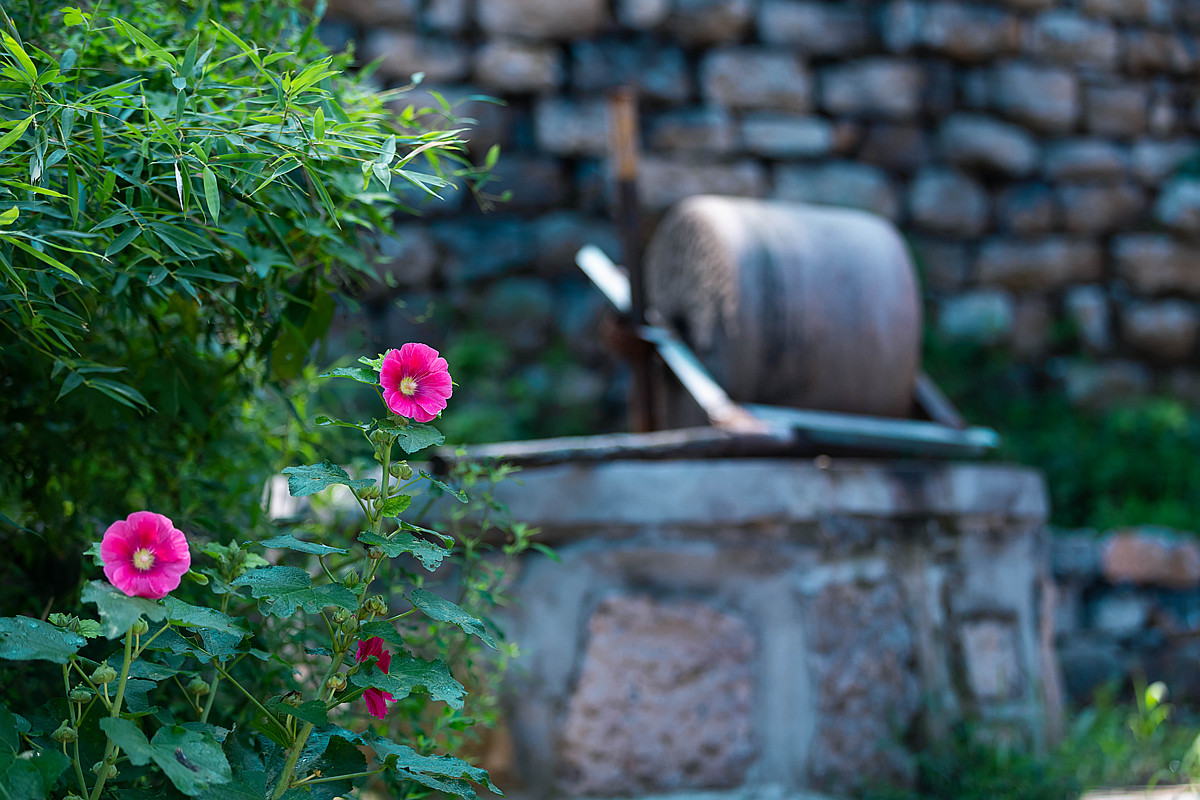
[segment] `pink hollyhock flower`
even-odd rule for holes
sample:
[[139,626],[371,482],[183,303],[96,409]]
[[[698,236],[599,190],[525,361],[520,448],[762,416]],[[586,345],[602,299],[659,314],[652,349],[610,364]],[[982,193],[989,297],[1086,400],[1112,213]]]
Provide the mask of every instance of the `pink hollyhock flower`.
[[111,583],[126,595],[156,599],[162,598],[177,587],[190,566],[190,553],[185,535],[175,528],[171,520],[163,515],[147,511],[132,512],[126,520],[115,521],[106,531],[101,541],[101,556],[104,563],[104,573]]
[[[390,667],[391,654],[382,647],[383,643],[381,638],[376,636],[358,642],[356,660],[360,662],[371,656],[376,656],[376,665],[383,673],[387,674]],[[395,698],[388,692],[375,688],[367,688],[364,692],[364,697],[370,714],[381,719],[385,717],[387,708],[386,703],[395,702]]]
[[452,393],[452,383],[447,363],[432,347],[419,343],[407,343],[398,350],[391,350],[386,354],[381,367],[380,379],[385,403],[393,413],[422,422],[430,422],[445,408]]

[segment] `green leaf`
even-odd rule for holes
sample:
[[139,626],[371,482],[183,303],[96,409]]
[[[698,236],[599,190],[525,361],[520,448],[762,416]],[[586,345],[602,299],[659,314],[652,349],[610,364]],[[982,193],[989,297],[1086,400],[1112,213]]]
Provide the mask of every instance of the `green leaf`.
[[[468,496],[464,490],[459,489],[455,489],[446,483],[438,479],[424,470],[420,470],[419,474],[428,480],[442,493],[449,495],[464,504],[469,502]],[[432,496],[439,496],[435,493],[431,492]]]
[[210,167],[205,167],[202,173],[203,184],[206,203],[214,226],[217,222],[220,215],[220,195],[215,174]]
[[434,427],[410,421],[404,428],[393,424],[381,425],[380,428],[386,430],[396,436],[396,442],[406,453],[411,454],[432,446],[441,445],[444,441],[444,435]]
[[105,258],[110,257],[120,252],[141,234],[142,231],[140,227],[133,225],[120,233],[108,246],[105,251]]
[[[20,740],[19,735],[21,728],[18,720],[23,719],[12,713],[5,705],[0,704],[0,747],[9,750],[15,755],[20,749]],[[28,731],[28,723],[26,722],[24,727]]]
[[[503,794],[491,781],[485,769],[472,766],[463,760],[450,756],[421,756],[407,746],[398,744],[380,736],[371,736],[368,742],[380,760],[403,776],[412,778],[422,784],[441,791],[448,791],[461,797],[474,798],[476,793],[464,781],[468,780],[482,785],[499,795]],[[451,782],[448,786],[435,779],[447,779]]]
[[433,593],[423,589],[415,589],[408,594],[411,602],[424,613],[433,619],[450,623],[459,627],[467,633],[478,636],[483,642],[492,648],[496,647],[495,640],[486,629],[481,621],[467,613],[457,605]]
[[311,723],[315,725],[322,725],[327,724],[327,710],[324,702],[320,700],[313,700],[302,703],[297,707],[281,701],[283,699],[277,697],[267,703],[266,708],[276,714],[280,714],[294,717],[302,721]]
[[215,609],[190,604],[169,595],[163,601],[166,606],[168,618],[184,627],[191,628],[203,628],[219,631],[240,638],[249,634],[243,623]]
[[319,143],[325,139],[326,128],[324,108],[319,106],[314,116],[314,136]]
[[338,367],[319,375],[318,377],[326,378],[331,377],[341,377],[350,378],[362,383],[373,385],[379,385],[379,372],[357,367]]
[[0,137],[0,152],[1,152],[18,140],[32,122],[35,117],[31,116],[17,123],[15,127]]
[[0,225],[7,227],[12,225],[12,223],[16,222],[20,214],[20,209],[15,206],[6,210],[2,213],[0,213]]
[[424,540],[405,532],[397,532],[390,538],[368,531],[360,534],[359,541],[369,547],[376,546],[383,550],[388,557],[393,558],[405,553],[409,553],[418,558],[428,571],[434,571],[451,552],[444,547]]
[[281,473],[289,476],[288,483],[289,493],[295,497],[311,495],[333,485],[345,485],[356,490],[374,485],[376,481],[372,479],[354,480],[340,467],[327,460],[318,464],[284,468]]
[[284,534],[259,542],[261,546],[268,548],[286,549],[300,552],[321,555],[333,553],[345,554],[349,550],[317,543],[300,540],[289,534]]
[[84,637],[39,620],[22,616],[0,618],[0,658],[11,660],[43,660],[61,664],[68,663],[69,657],[80,649],[85,643]]
[[261,800],[269,796],[266,772],[258,770],[239,771],[236,777],[229,782],[206,788],[197,795],[200,800]]
[[395,517],[402,513],[410,507],[412,502],[412,497],[408,495],[398,495],[388,498],[382,505],[379,510],[382,515],[386,517]]
[[442,659],[432,662],[418,659],[405,652],[397,652],[392,659],[387,673],[382,672],[375,664],[350,676],[351,683],[362,688],[377,688],[390,693],[398,700],[410,695],[415,688],[422,686],[433,699],[443,701],[453,708],[462,708],[465,689],[450,673],[446,664]]
[[7,800],[42,800],[52,794],[56,782],[62,773],[71,763],[70,759],[61,752],[47,748],[39,752],[27,751],[16,758],[9,756],[0,756],[0,790],[0,794]]
[[110,640],[125,634],[132,624],[144,615],[150,621],[164,620],[167,610],[160,602],[138,597],[129,597],[104,581],[93,581],[85,586],[81,598],[83,603],[95,603],[98,607],[104,634]]
[[386,643],[402,650],[406,647],[403,638],[396,629],[394,623],[379,620],[362,624],[360,628],[360,637],[365,640],[374,637],[379,637]]
[[248,586],[253,596],[261,601],[260,608],[265,613],[281,617],[290,617],[299,607],[314,614],[329,605],[350,609],[357,609],[358,599],[354,592],[339,584],[328,584],[312,587],[309,574],[300,568],[286,566],[271,566],[249,571],[232,582],[233,586]]
[[337,426],[364,430],[367,426],[359,423],[349,422],[329,417],[325,415],[318,415],[314,418],[314,422],[318,427]]
[[149,742],[133,722],[125,719],[108,717],[101,720],[100,725],[110,740],[124,751],[134,766],[143,766],[153,761],[166,775],[180,792],[190,796],[197,795],[210,786],[227,783],[232,779],[232,771],[219,744],[210,733],[187,729],[180,726],[166,726],[159,729]]

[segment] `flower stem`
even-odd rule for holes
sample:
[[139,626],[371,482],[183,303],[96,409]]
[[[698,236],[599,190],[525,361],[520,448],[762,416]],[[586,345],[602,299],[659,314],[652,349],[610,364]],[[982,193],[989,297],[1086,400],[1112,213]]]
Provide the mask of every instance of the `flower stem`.
[[[70,685],[69,678],[70,666],[65,664],[63,670],[64,689],[68,697],[67,701],[72,725],[78,732],[79,726],[79,718],[77,714],[76,705],[69,697],[70,691]],[[87,797],[88,789],[80,761],[78,737],[73,743],[74,750],[73,765],[81,791],[81,797]]]
[[[110,710],[110,717],[119,718],[129,672],[132,660],[134,638],[133,625],[126,633],[124,657],[116,695]],[[112,740],[108,738],[97,781],[90,796],[90,800],[98,800],[108,776],[109,769],[116,756],[119,749]]]
[[374,770],[328,777],[302,779],[296,783],[296,786],[306,786],[315,784],[331,782],[362,777],[372,776],[384,772],[386,768],[381,768]]
[[[290,787],[295,767],[301,752],[315,726],[310,722],[306,722],[290,748],[281,776],[269,800],[278,800]],[[330,676],[334,675],[340,668],[348,651],[344,650],[335,654],[330,666],[318,687],[318,698],[325,687]]]

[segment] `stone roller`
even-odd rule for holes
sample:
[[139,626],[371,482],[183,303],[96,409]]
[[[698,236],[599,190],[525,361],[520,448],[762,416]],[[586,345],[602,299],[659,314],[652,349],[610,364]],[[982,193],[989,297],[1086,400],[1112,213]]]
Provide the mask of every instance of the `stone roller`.
[[[645,258],[648,306],[683,339],[732,401],[895,418],[912,417],[919,380],[922,323],[921,300],[915,272],[902,238],[888,221],[866,212],[805,204],[703,195],[682,200],[665,216],[649,243]],[[664,407],[668,425],[678,421],[677,402]]]

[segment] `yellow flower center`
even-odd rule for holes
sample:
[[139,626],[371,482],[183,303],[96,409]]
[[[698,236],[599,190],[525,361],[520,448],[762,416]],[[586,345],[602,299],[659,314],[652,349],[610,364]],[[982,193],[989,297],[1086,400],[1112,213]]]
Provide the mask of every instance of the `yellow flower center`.
[[147,571],[152,567],[155,561],[155,556],[149,549],[143,548],[134,552],[132,558],[133,564],[135,568],[141,571]]
[[406,396],[412,396],[416,393],[418,386],[416,379],[410,376],[409,376],[402,379],[399,386],[400,392]]

